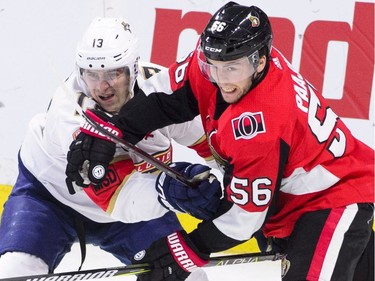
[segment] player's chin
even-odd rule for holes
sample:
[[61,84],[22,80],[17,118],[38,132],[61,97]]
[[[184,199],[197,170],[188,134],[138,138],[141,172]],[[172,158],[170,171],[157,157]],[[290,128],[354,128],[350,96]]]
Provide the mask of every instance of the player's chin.
[[118,112],[119,108],[121,108],[122,107],[117,104],[119,103],[110,102],[106,101],[108,102],[99,102],[100,105],[104,110],[105,111],[109,113],[114,113]]
[[232,91],[225,91],[221,90],[221,93],[223,98],[225,102],[230,103],[234,103],[238,101],[240,99],[241,95],[241,92],[237,87],[236,90]]

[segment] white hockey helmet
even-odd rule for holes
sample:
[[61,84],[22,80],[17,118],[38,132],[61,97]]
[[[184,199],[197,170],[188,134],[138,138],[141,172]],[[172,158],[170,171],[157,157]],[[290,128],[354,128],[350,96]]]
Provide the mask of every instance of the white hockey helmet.
[[76,54],[76,63],[79,69],[80,77],[84,69],[97,70],[109,70],[123,67],[126,68],[126,73],[129,73],[131,81],[131,87],[130,91],[133,91],[134,84],[138,73],[139,47],[138,40],[128,22],[122,18],[107,18],[97,17],[92,21],[82,38],[77,47]]

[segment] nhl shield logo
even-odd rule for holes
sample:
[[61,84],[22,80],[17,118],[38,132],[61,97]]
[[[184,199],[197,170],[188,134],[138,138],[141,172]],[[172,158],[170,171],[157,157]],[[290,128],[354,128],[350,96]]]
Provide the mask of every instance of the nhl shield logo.
[[244,112],[246,113],[242,113],[238,118],[232,119],[232,127],[235,139],[250,139],[254,137],[258,134],[260,133],[264,133],[266,131],[264,123],[263,114],[262,112],[250,113],[252,112]]

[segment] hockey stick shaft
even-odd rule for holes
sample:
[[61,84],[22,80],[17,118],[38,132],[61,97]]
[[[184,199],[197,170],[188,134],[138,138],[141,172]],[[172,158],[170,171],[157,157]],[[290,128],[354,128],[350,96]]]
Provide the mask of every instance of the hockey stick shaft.
[[[72,102],[78,114],[82,116],[91,126],[102,134],[111,139],[115,143],[138,156],[143,160],[152,165],[157,169],[163,172],[172,178],[190,187],[196,187],[197,183],[195,181],[188,179],[178,172],[169,167],[168,165],[149,154],[136,146],[118,137],[101,127],[98,123],[93,120],[86,114],[78,103],[72,100]],[[51,63],[52,69],[56,76],[59,81],[61,87],[70,100],[72,92],[60,78],[55,67],[53,63]]]
[[92,127],[100,133],[111,139],[115,143],[121,146],[130,152],[135,154],[145,161],[152,165],[159,170],[163,172],[172,178],[177,180],[186,185],[192,187],[196,186],[195,182],[186,178],[182,175],[168,166],[168,165],[149,154],[144,151],[136,146],[113,134],[108,131],[102,127],[96,122],[89,117],[82,109],[80,113]]
[[[0,279],[2,281],[62,281],[81,280],[98,279],[119,276],[137,275],[149,272],[153,268],[148,264],[137,264],[133,265],[107,268],[96,269],[58,273],[38,275],[19,277]],[[251,263],[263,261],[273,261],[285,259],[285,256],[279,254],[257,253],[251,253],[249,254],[244,254],[223,256],[211,257],[209,263],[204,266],[209,267]]]

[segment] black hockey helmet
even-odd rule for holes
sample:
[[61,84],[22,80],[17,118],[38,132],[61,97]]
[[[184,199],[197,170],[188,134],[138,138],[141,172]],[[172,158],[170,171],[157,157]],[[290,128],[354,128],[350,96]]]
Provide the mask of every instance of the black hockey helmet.
[[234,2],[229,2],[217,11],[210,20],[200,37],[201,40],[200,47],[206,58],[214,60],[224,61],[235,60],[242,57],[249,56],[265,47],[267,57],[271,51],[272,39],[272,29],[267,15],[259,8],[255,6],[246,6],[240,5]]

